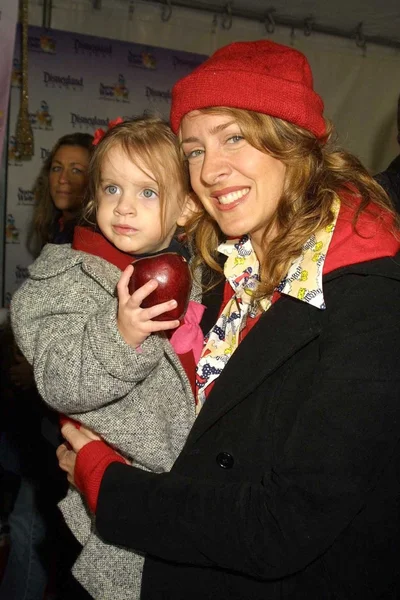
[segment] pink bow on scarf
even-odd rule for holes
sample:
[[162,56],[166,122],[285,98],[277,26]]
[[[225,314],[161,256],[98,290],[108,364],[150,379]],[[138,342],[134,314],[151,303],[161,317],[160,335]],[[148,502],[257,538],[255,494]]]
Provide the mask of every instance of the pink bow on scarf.
[[204,337],[201,329],[199,325],[203,314],[206,307],[198,302],[190,301],[184,317],[183,323],[173,334],[170,339],[170,342],[177,354],[184,354],[192,350],[196,364],[200,358],[204,342]]

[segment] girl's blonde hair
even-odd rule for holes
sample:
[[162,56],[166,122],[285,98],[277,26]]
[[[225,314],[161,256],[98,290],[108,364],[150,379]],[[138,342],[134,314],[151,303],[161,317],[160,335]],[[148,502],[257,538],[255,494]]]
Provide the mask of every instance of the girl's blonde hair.
[[[260,263],[260,273],[261,281],[257,295],[259,299],[270,295],[286,274],[293,260],[299,256],[304,244],[314,232],[332,222],[333,216],[331,209],[333,200],[340,196],[341,202],[352,204],[357,202],[354,221],[355,228],[360,213],[366,210],[374,211],[371,203],[393,214],[396,236],[399,225],[399,219],[390,200],[384,191],[374,180],[356,157],[341,149],[334,148],[332,142],[332,125],[327,121],[327,138],[325,143],[320,141],[311,133],[291,123],[260,113],[232,108],[207,108],[199,111],[210,114],[226,114],[237,122],[246,140],[255,148],[283,162],[286,166],[284,189],[274,219],[264,231],[263,240],[265,251]],[[225,238],[218,225],[206,212],[199,200],[195,199],[198,210],[188,222],[186,226],[189,236],[198,250],[197,265],[203,261],[209,266],[210,283],[215,279],[215,273],[223,274],[217,259],[217,246]],[[266,243],[271,230],[277,233],[271,242]]]
[[49,175],[53,160],[58,150],[63,146],[75,146],[87,149],[90,155],[93,148],[92,144],[93,140],[93,136],[87,133],[78,132],[65,135],[58,139],[44,163],[34,185],[34,193],[35,203],[33,216],[28,237],[28,249],[36,256],[45,244],[52,241],[53,226],[57,219],[61,216],[61,212],[57,210],[52,199],[50,194]]
[[119,124],[108,130],[95,149],[89,165],[89,177],[88,200],[84,214],[84,218],[91,226],[96,226],[97,198],[98,191],[101,184],[101,169],[104,159],[112,148],[119,146],[134,163],[139,160],[147,168],[158,185],[160,202],[161,225],[163,236],[165,232],[165,218],[166,202],[169,196],[178,194],[178,202],[183,204],[189,191],[189,179],[187,165],[181,161],[178,137],[173,132],[167,123],[159,118],[150,116],[142,116]]

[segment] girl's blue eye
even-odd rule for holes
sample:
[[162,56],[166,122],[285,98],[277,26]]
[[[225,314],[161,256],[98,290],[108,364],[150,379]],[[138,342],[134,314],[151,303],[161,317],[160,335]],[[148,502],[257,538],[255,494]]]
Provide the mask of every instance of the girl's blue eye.
[[108,185],[105,189],[106,192],[111,195],[115,195],[118,191],[118,187],[114,185]]
[[157,197],[157,195],[155,191],[149,188],[147,188],[143,190],[143,195],[144,197],[149,199],[152,198]]
[[80,169],[76,167],[75,166],[72,170],[73,173],[76,174],[83,174],[83,170]]
[[57,172],[62,168],[59,166],[53,165],[55,166],[51,166],[51,171],[53,172]]

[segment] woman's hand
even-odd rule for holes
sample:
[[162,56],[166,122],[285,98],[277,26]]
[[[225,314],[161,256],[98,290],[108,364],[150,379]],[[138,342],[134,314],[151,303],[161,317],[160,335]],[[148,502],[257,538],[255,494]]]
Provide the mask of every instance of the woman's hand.
[[[69,482],[76,487],[85,498],[92,514],[96,512],[99,491],[103,475],[107,467],[112,463],[117,462],[125,464],[130,464],[125,458],[121,456],[92,431],[81,426],[79,431],[73,423],[67,423],[60,429],[67,442],[58,447],[57,454],[60,468],[65,471]],[[78,468],[75,474],[77,462]]]
[[175,308],[177,304],[175,300],[171,300],[145,309],[141,308],[141,304],[145,298],[151,294],[157,287],[158,283],[156,280],[151,280],[130,295],[128,285],[133,272],[134,266],[129,265],[122,274],[117,286],[119,304],[117,321],[119,330],[126,343],[135,348],[141,345],[151,333],[178,328],[179,324],[179,320],[167,321],[152,321],[155,317],[160,315]]
[[58,447],[56,452],[60,468],[66,472],[68,481],[73,485],[75,485],[74,474],[76,458],[78,452],[89,443],[94,440],[101,440],[101,438],[91,430],[81,426],[79,430],[71,423],[67,423],[61,427],[61,432],[66,441]]

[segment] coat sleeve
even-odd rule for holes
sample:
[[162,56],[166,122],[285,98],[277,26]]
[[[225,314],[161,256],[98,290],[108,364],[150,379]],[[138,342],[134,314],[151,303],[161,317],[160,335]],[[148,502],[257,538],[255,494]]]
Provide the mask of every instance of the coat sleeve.
[[36,384],[42,397],[52,408],[67,414],[77,414],[99,408],[125,396],[136,384],[147,377],[164,354],[162,340],[155,335],[149,337],[142,346],[140,353],[125,343],[118,330],[117,323],[117,300],[96,282],[83,272],[79,264],[53,277],[42,279],[29,278],[15,294],[11,306],[12,324],[17,343],[29,362],[33,365]]
[[[222,484],[209,479],[198,479],[194,468],[190,477],[174,472],[157,475],[114,463],[107,468],[100,489],[96,522],[100,534],[109,542],[128,546],[166,560],[199,566],[220,567],[264,579],[279,578],[304,568],[324,553],[350,525],[366,504],[394,453],[400,437],[400,381],[398,367],[400,352],[400,283],[381,278],[382,283],[372,283],[370,277],[357,277],[324,325],[319,342],[319,359],[310,395],[301,402],[289,434],[271,469],[261,473],[259,482],[240,481]],[[223,432],[223,424],[219,423],[218,433]],[[245,422],[237,425],[245,428]]]

